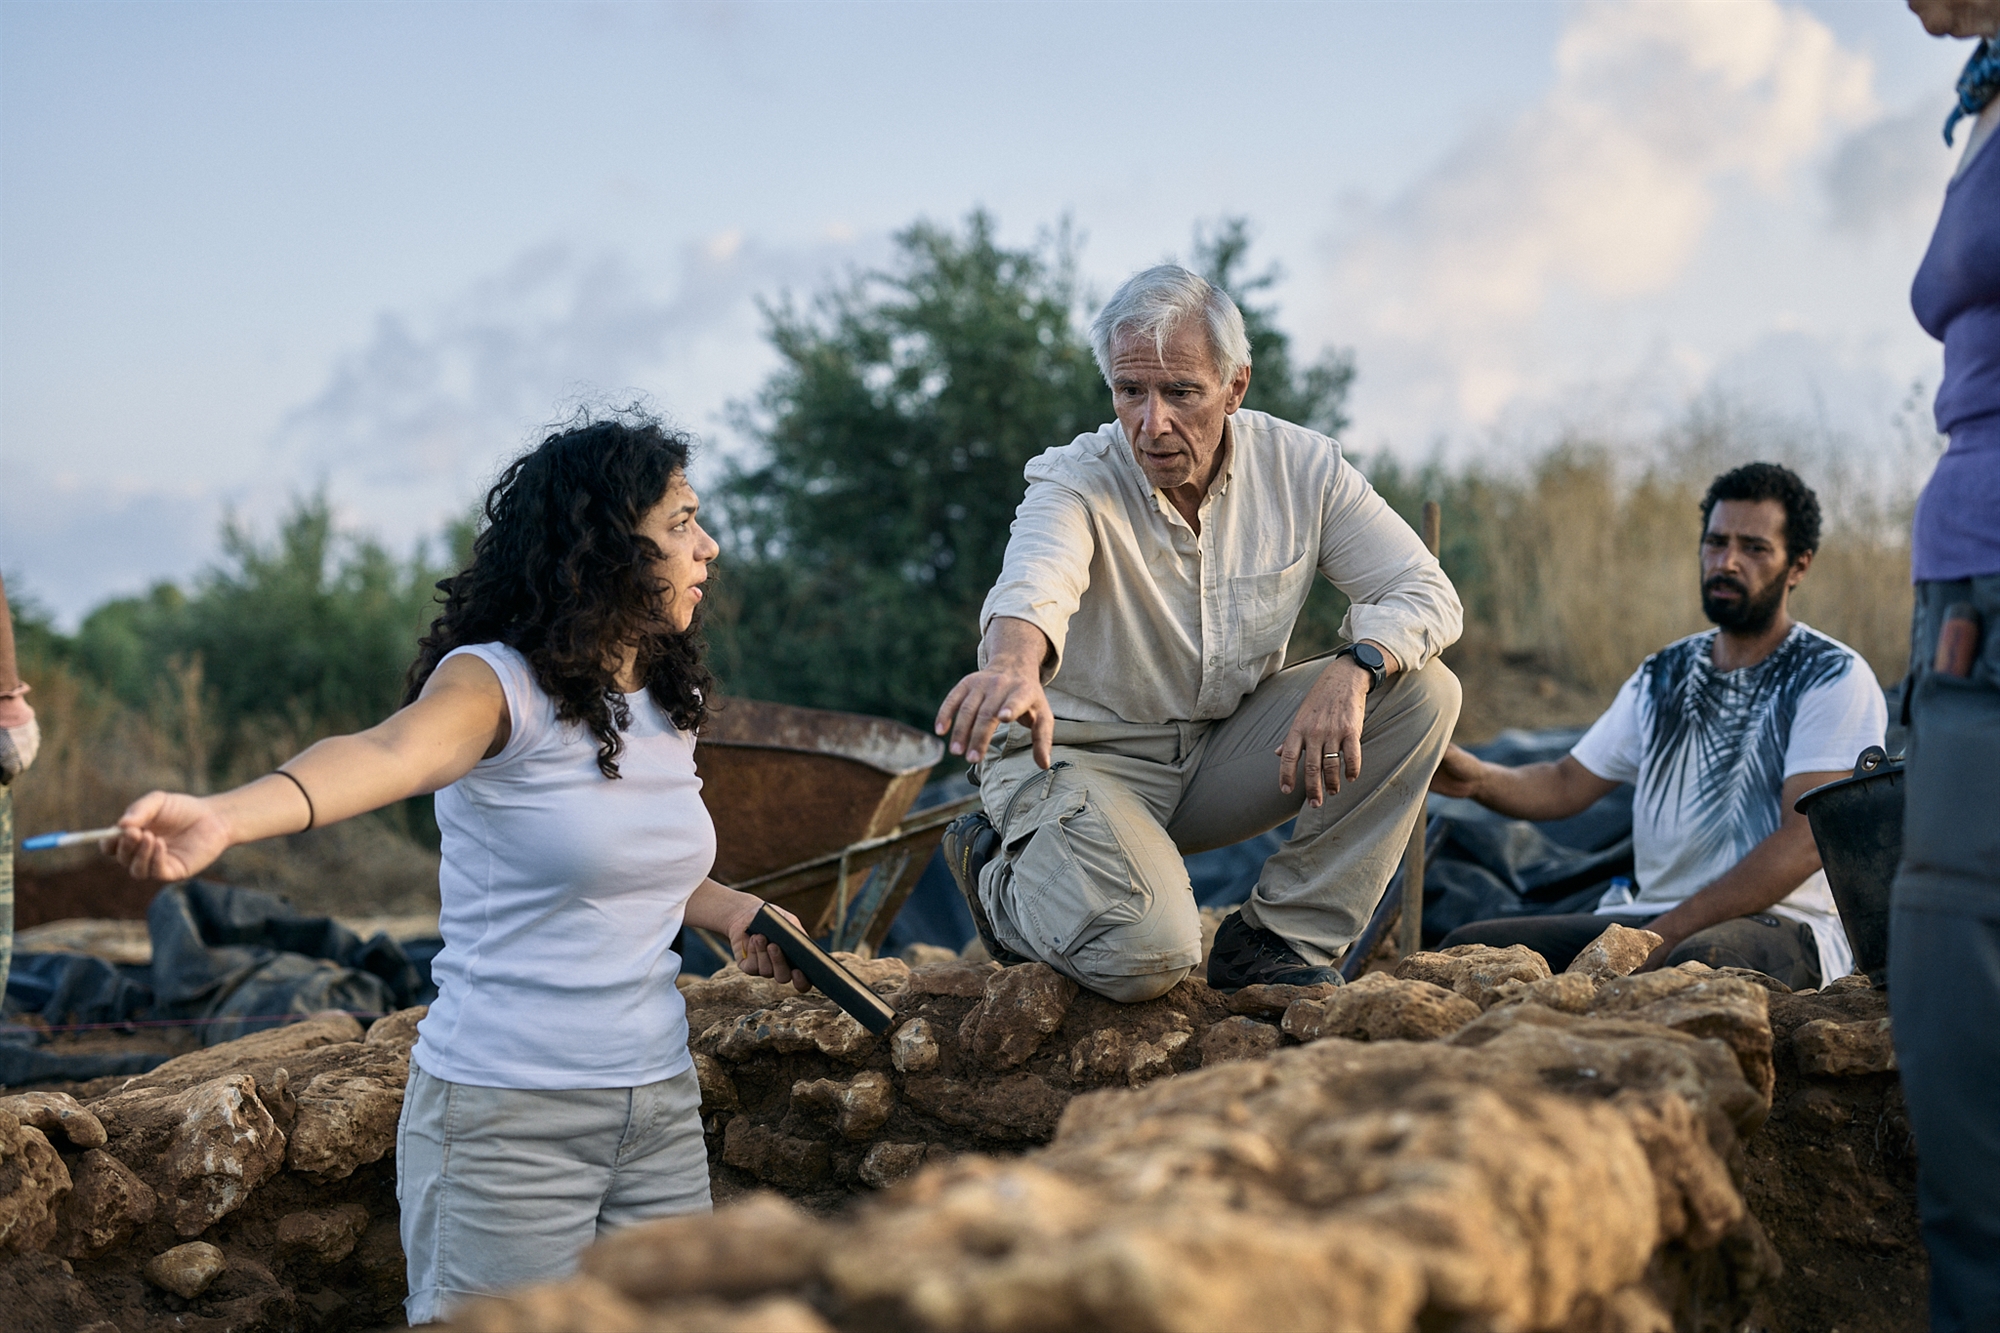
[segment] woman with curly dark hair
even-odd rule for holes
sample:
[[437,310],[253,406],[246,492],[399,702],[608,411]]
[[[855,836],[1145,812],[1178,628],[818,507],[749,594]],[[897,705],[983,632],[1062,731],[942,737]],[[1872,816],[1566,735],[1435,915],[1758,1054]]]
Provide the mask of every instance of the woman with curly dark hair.
[[647,420],[587,422],[553,434],[507,468],[488,496],[470,567],[440,585],[446,599],[413,664],[405,706],[374,729],[320,741],[262,779],[214,797],[150,792],[125,811],[114,851],[135,876],[175,880],[196,874],[229,846],[330,823],[431,791],[442,835],[439,997],[420,1023],[396,1145],[410,1322],[436,1320],[467,1297],[561,1274],[599,1232],[640,1219],[706,1209],[710,1199],[697,1089],[672,943],[683,924],[728,934],[745,969],[807,985],[768,941],[747,931],[761,901],[707,879],[716,846],[692,756],[709,689],[697,614],[715,543],[702,528],[686,473],[691,440]]

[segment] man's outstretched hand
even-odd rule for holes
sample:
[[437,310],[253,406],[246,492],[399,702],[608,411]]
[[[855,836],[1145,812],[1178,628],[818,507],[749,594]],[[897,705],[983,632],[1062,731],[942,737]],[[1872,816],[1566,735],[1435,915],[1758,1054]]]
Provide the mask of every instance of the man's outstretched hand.
[[936,734],[948,737],[949,751],[974,765],[982,761],[997,727],[1017,721],[1031,728],[1035,761],[1044,770],[1052,764],[1053,718],[1039,675],[1051,645],[1040,629],[1016,619],[1003,617],[993,620],[984,644],[987,666],[964,677],[944,700],[935,723]]

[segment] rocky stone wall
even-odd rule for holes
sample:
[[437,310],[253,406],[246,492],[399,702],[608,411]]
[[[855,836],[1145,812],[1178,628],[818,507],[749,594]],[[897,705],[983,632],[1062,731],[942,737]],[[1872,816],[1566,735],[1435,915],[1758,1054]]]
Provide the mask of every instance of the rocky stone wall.
[[[1401,1328],[1615,1329],[1910,1326],[1913,1261],[1907,1146],[1879,994],[1847,983],[1798,997],[1757,976],[1690,968],[1630,977],[1652,937],[1616,927],[1558,977],[1528,950],[1471,948],[1415,956],[1347,987],[1256,987],[1225,998],[1192,979],[1151,1003],[1123,1007],[1090,995],[1041,965],[850,961],[898,1011],[893,1031],[875,1037],[826,1001],[735,971],[685,983],[718,1213],[635,1228],[589,1251],[583,1276],[464,1311],[464,1330],[635,1330]],[[372,1329],[396,1322],[404,1289],[390,1155],[418,1010],[368,1028],[334,1014],[182,1057],[145,1076],[0,1099],[0,1308],[10,1329]],[[1820,1302],[1782,1267],[1760,1218],[1782,1247],[1840,1274]],[[1859,1323],[1843,1286],[1853,1270],[1880,1291]]]
[[[869,980],[898,1010],[898,1028],[875,1039],[816,999],[788,998],[768,983],[729,972],[689,988],[721,1209],[712,1217],[669,1220],[629,1230],[586,1252],[582,1276],[465,1310],[456,1326],[471,1333],[575,1329],[910,1329],[939,1330],[1486,1327],[1521,1329],[1736,1328],[1783,1267],[1744,1196],[1745,1147],[1769,1116],[1777,1066],[1764,981],[1699,967],[1628,977],[1652,943],[1618,927],[1561,977],[1526,950],[1463,949],[1417,956],[1346,988],[1254,988],[1225,999],[1193,980],[1146,1006],[1111,1006],[1041,967],[875,965]],[[845,1198],[892,1187],[845,1209]]]

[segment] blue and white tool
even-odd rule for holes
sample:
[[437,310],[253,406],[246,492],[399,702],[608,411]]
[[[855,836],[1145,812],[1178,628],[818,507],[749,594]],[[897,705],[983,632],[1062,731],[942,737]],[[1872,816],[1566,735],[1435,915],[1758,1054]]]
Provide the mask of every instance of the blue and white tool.
[[105,828],[73,832],[54,832],[27,838],[20,843],[20,850],[28,852],[64,848],[73,846],[98,843],[105,839],[118,836],[121,830],[114,826]]

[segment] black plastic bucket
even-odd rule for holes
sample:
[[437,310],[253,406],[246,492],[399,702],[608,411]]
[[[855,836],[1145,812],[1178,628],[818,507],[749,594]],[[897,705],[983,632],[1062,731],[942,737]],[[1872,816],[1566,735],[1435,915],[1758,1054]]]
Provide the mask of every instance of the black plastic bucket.
[[1852,776],[1810,790],[1797,801],[1795,809],[1808,817],[1841,920],[1855,957],[1855,966],[1879,986],[1887,981],[1888,928],[1891,887],[1901,857],[1904,804],[1903,759],[1888,757],[1880,747],[1871,746],[1860,754]]

